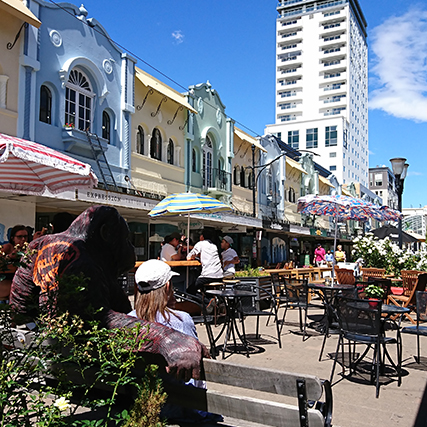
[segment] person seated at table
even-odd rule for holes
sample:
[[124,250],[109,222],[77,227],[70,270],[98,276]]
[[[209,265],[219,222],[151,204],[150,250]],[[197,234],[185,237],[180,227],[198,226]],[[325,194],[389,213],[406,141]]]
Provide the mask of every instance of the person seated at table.
[[160,256],[160,260],[165,261],[178,261],[182,259],[182,246],[180,245],[181,235],[177,232],[175,232],[165,237]]
[[14,254],[24,247],[24,244],[28,242],[28,232],[26,226],[22,225],[15,225],[12,229],[10,235],[9,242],[2,246],[1,250],[5,255],[9,255]]
[[193,260],[197,257],[200,259],[202,270],[200,275],[194,284],[188,288],[188,293],[196,294],[196,291],[201,289],[208,284],[214,282],[222,281],[223,275],[223,271],[217,247],[213,242],[214,238],[213,232],[210,230],[204,229],[200,237],[200,240],[194,247],[187,256],[187,260]]
[[[162,261],[153,259],[147,261],[140,265],[135,274],[135,279],[138,291],[138,296],[135,303],[135,309],[127,314],[149,322],[156,322],[197,339],[198,339],[195,325],[190,315],[183,311],[175,310],[176,301],[174,296],[171,278],[179,274],[172,271],[169,265]],[[219,415],[202,411],[191,411],[180,408],[172,407],[174,408],[167,408],[169,418],[178,419],[189,418],[194,422],[194,418],[200,422],[211,421],[222,421],[223,417]],[[192,379],[186,383],[201,388],[206,388],[206,382],[202,380],[196,380]],[[170,413],[172,410],[172,417]]]
[[223,270],[224,270],[224,279],[233,279],[235,275],[235,265],[241,262],[235,250],[231,246],[234,242],[230,236],[226,236],[222,238],[221,247],[224,250],[221,254]]
[[346,253],[343,251],[342,246],[343,245],[338,245],[335,254],[335,259],[337,263],[340,262],[346,262]]

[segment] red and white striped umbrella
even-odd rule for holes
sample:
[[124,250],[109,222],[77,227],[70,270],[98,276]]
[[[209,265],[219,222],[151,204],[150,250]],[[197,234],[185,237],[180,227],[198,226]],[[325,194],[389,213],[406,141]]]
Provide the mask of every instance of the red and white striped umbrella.
[[91,188],[97,185],[98,180],[90,165],[79,161],[73,158],[40,144],[0,133],[0,191],[5,191],[24,194],[41,195],[47,189],[53,193],[80,188]]

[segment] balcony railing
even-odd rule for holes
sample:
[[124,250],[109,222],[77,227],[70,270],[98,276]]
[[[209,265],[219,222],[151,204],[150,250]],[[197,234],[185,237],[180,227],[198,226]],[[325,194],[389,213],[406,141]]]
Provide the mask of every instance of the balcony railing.
[[213,169],[204,169],[202,172],[203,181],[203,185],[206,189],[217,190],[223,192],[231,192],[231,173],[225,171],[221,169],[211,168]]

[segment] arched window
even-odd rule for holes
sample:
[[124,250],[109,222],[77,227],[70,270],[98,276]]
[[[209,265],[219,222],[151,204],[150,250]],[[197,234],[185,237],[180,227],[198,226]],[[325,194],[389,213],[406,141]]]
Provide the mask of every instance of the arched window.
[[136,145],[136,149],[137,153],[144,155],[144,131],[142,127],[140,126],[138,126],[137,136]]
[[171,138],[169,141],[167,148],[167,163],[173,165],[174,163],[174,144]]
[[47,86],[43,85],[42,85],[40,89],[40,103],[39,120],[44,123],[51,124],[52,116],[51,118],[52,108],[52,95],[50,90]]
[[206,135],[206,139],[205,144],[203,150],[203,187],[212,187],[212,171],[213,151],[212,142],[209,136],[210,135]]
[[91,129],[92,117],[92,102],[94,95],[88,79],[81,71],[75,69],[70,72],[69,80],[66,84],[65,107],[65,124],[76,127],[81,130]]
[[108,143],[112,142],[110,141],[111,131],[111,121],[110,116],[107,111],[104,110],[103,112],[102,119],[102,138],[106,139],[108,142]]
[[245,169],[242,167],[240,171],[240,183],[241,187],[246,187],[245,173]]
[[160,131],[156,128],[153,130],[153,134],[151,138],[150,145],[150,156],[155,159],[160,160],[161,160],[162,156],[162,140]]
[[234,175],[233,177],[234,185],[240,185],[240,167],[238,166],[237,165],[234,169]]
[[295,203],[295,192],[293,188],[291,186],[289,189],[289,195],[288,199],[290,203]]
[[251,170],[248,174],[247,179],[247,187],[251,189],[253,188],[253,175]]
[[193,147],[192,152],[192,172],[197,172],[197,154],[195,149]]

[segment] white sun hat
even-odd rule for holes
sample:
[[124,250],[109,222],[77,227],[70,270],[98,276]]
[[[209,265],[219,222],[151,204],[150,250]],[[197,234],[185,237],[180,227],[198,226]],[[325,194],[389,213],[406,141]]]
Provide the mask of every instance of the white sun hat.
[[144,294],[156,289],[163,287],[174,276],[178,276],[179,274],[175,272],[171,271],[170,266],[164,262],[159,260],[148,260],[139,266],[135,274],[135,279],[139,292]]

